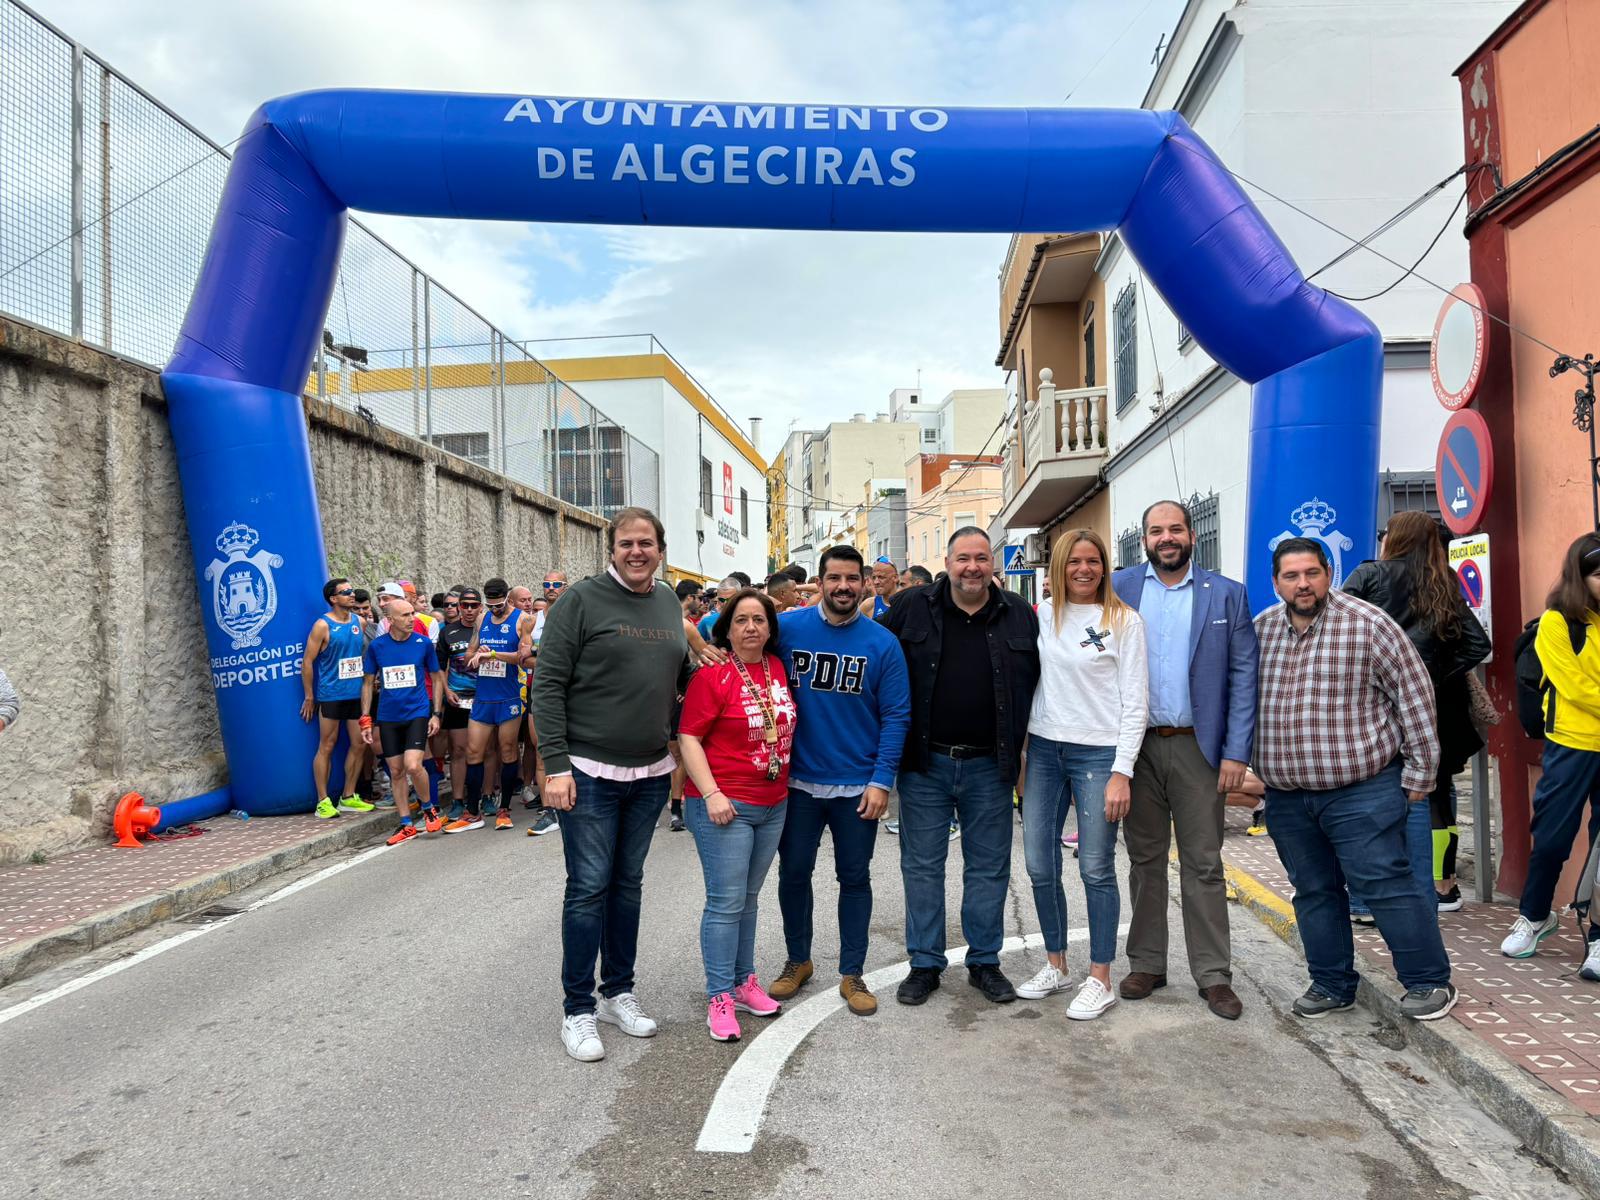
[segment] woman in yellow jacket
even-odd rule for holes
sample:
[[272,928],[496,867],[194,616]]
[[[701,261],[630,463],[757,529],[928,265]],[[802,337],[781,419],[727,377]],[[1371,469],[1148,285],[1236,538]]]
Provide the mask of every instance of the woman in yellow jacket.
[[[1532,848],[1517,920],[1501,947],[1505,955],[1521,959],[1534,955],[1540,942],[1556,929],[1557,917],[1550,907],[1558,880],[1582,822],[1585,806],[1590,809],[1589,831],[1591,843],[1600,829],[1600,611],[1600,536],[1585,533],[1569,546],[1559,581],[1548,596],[1534,642],[1548,686],[1544,696],[1546,723],[1543,772],[1532,801]],[[1588,954],[1581,975],[1600,981],[1600,941],[1591,925]]]

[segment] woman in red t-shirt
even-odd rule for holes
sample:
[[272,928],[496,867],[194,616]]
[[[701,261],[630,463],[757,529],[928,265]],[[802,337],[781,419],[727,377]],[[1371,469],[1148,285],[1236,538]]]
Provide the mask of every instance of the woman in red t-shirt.
[[758,894],[777,850],[785,817],[789,763],[796,711],[777,649],[777,619],[772,601],[761,592],[745,588],[726,604],[711,631],[711,643],[731,654],[725,663],[699,668],[688,685],[679,730],[680,751],[687,773],[685,814],[702,862],[707,895],[701,928],[702,953],[707,977],[708,1026],[715,1041],[738,1040],[740,1032],[735,1009],[770,1017],[782,1007],[764,992],[753,970]]

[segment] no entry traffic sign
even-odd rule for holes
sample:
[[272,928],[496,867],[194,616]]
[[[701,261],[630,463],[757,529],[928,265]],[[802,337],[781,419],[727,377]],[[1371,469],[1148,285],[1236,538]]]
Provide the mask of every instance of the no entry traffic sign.
[[1482,520],[1492,488],[1493,472],[1492,448],[1486,423],[1475,410],[1463,410],[1454,413],[1447,421],[1441,435],[1436,462],[1436,487],[1444,521],[1452,532],[1462,535],[1472,532]]

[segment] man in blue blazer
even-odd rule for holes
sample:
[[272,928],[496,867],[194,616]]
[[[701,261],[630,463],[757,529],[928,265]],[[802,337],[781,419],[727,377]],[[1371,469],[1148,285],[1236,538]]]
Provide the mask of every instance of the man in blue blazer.
[[1192,564],[1194,537],[1190,510],[1178,501],[1159,501],[1146,510],[1141,525],[1147,563],[1115,572],[1112,585],[1122,600],[1139,611],[1145,625],[1149,664],[1150,724],[1133,774],[1130,809],[1122,824],[1130,861],[1131,914],[1126,946],[1131,972],[1119,985],[1122,998],[1140,1000],[1167,983],[1168,853],[1174,829],[1177,841],[1185,938],[1192,977],[1213,1014],[1236,1020],[1243,1008],[1231,985],[1231,950],[1222,854],[1224,794],[1241,786],[1252,749],[1257,695],[1257,642],[1245,586]]

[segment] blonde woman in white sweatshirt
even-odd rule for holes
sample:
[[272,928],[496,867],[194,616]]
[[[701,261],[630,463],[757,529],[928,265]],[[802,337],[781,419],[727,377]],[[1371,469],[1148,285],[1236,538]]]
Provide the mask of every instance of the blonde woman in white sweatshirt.
[[1076,804],[1080,874],[1086,893],[1090,948],[1089,974],[1067,1009],[1070,1019],[1096,1019],[1118,1001],[1109,979],[1121,910],[1115,866],[1116,823],[1129,811],[1131,777],[1147,726],[1148,676],[1144,628],[1139,614],[1121,601],[1111,587],[1108,551],[1100,535],[1086,528],[1062,533],[1053,546],[1049,573],[1052,597],[1039,606],[1041,679],[1035,694],[1029,725],[1023,823],[1025,858],[1048,957],[1047,965],[1016,991],[1023,998],[1040,999],[1070,987],[1066,964],[1067,912],[1062,879],[1062,834],[1069,806]]

